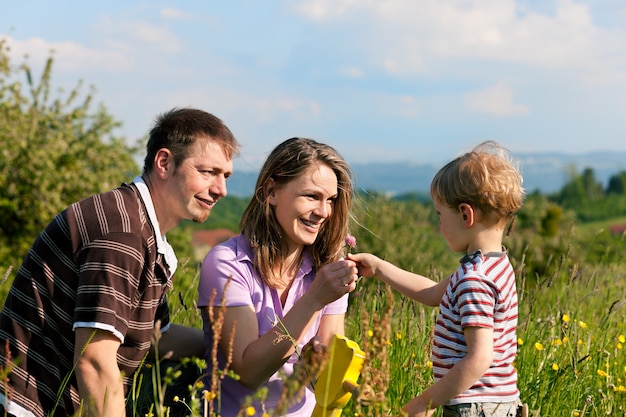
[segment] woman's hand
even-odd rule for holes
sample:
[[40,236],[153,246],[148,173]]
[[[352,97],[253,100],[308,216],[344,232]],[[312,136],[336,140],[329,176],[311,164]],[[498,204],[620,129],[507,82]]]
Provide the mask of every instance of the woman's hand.
[[326,349],[326,347],[322,342],[321,338],[319,336],[315,336],[309,340],[302,348],[302,353],[305,354],[305,353],[308,349],[312,349],[313,351],[314,352],[319,353],[323,353]]
[[356,287],[356,281],[358,278],[358,271],[355,261],[344,259],[324,265],[317,273],[315,278],[311,286],[307,292],[319,302],[322,307],[340,298],[349,292],[353,291]]

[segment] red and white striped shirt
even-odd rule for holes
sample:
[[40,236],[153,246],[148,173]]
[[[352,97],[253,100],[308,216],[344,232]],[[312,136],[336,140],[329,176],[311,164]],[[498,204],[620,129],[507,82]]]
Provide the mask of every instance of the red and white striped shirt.
[[468,390],[451,400],[447,404],[490,402],[512,402],[518,400],[517,373],[513,365],[517,351],[517,340],[516,331],[518,316],[518,302],[514,270],[505,251],[485,254],[479,252],[462,257],[460,267],[451,275],[449,284],[441,301],[435,329],[432,353],[433,368],[435,380],[439,380],[457,363],[466,355],[468,351],[463,330],[467,327],[493,328],[494,347],[493,361],[489,369]]

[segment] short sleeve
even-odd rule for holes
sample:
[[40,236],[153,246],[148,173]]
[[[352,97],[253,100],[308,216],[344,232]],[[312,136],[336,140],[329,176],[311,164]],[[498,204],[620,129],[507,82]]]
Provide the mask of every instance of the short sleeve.
[[333,315],[340,314],[345,314],[347,310],[349,293],[346,293],[345,295],[329,304],[324,307],[323,314]]
[[159,296],[155,294],[156,302],[151,307],[148,302],[138,306],[135,305],[138,293],[154,290],[161,286],[151,273],[152,279],[142,280],[145,275],[145,269],[144,255],[139,248],[144,248],[140,235],[128,233],[111,233],[100,239],[95,240],[81,250],[78,256],[79,274],[76,303],[73,319],[75,323],[95,323],[94,327],[98,327],[111,330],[123,337],[127,332],[133,308],[144,308],[152,310],[152,318]]
[[476,327],[493,328],[494,324],[495,293],[493,287],[487,282],[485,278],[479,275],[466,275],[459,283],[456,289],[457,295],[457,304],[461,320],[462,327]]
[[202,265],[198,290],[198,307],[204,307],[210,305],[217,306],[221,305],[224,298],[226,306],[240,306],[253,304],[252,297],[254,283],[253,266],[249,256],[242,256],[239,251],[236,239],[231,239],[223,244],[217,245],[208,253]]

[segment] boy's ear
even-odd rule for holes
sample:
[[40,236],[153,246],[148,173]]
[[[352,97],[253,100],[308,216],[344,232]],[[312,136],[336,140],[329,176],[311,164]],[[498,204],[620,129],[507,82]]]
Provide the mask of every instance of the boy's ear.
[[476,219],[475,218],[475,213],[473,207],[469,204],[465,203],[461,203],[458,208],[462,218],[464,226],[468,228],[469,227],[471,227],[474,223]]

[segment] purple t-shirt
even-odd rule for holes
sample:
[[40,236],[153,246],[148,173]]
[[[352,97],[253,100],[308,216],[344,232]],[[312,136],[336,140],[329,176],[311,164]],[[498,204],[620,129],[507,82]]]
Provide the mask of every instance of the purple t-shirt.
[[[213,289],[217,291],[212,305],[220,305],[226,283],[232,278],[226,293],[226,305],[230,307],[237,306],[251,306],[256,313],[259,331],[259,337],[271,330],[278,321],[282,319],[310,286],[315,276],[310,257],[306,251],[302,263],[288,294],[284,307],[281,304],[278,292],[265,284],[253,266],[253,255],[249,242],[243,235],[239,235],[213,248],[208,254],[202,266],[199,287],[199,297],[198,306],[201,308],[206,349],[205,358],[209,367],[207,371],[209,376],[204,381],[206,388],[210,387],[211,348],[213,341],[211,326],[205,307],[208,306]],[[229,377],[224,377],[221,388],[221,416],[226,417],[235,417],[246,397],[257,392],[246,387]],[[297,358],[296,353],[264,385],[270,393],[264,403],[265,410],[269,411],[274,409],[282,392],[283,384],[279,373],[290,375]],[[315,323],[298,342],[300,350],[317,333],[322,315],[329,314],[343,314],[347,311],[348,293],[346,295],[325,307]],[[314,393],[306,388],[306,394],[301,402],[291,407],[285,416],[294,417],[310,417],[315,404]],[[219,369],[223,369],[225,361],[218,349]],[[262,415],[261,403],[255,402],[254,405],[258,415]]]

